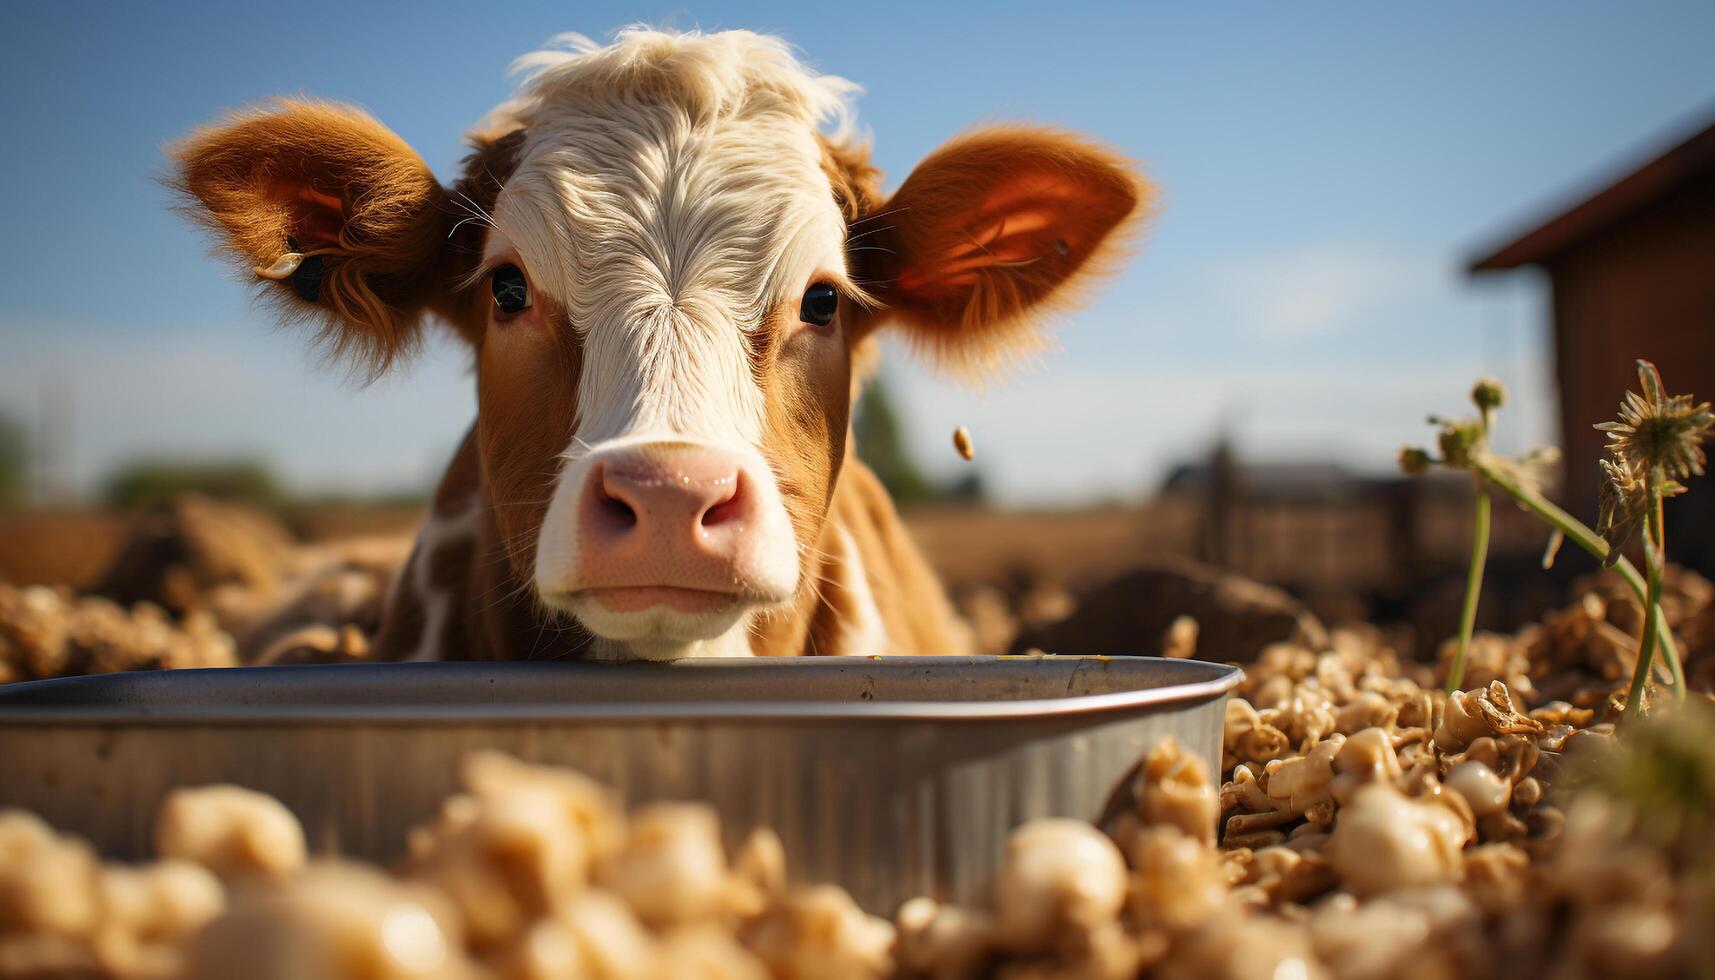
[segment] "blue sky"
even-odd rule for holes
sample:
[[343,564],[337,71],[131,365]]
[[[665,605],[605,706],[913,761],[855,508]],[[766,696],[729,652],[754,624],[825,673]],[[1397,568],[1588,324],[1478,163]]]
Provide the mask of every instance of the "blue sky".
[[1504,421],[1514,444],[1548,436],[1543,283],[1528,273],[1475,284],[1461,276],[1462,260],[1715,114],[1714,4],[1649,2],[981,3],[818,5],[799,3],[37,4],[13,0],[0,9],[0,112],[10,139],[0,170],[10,194],[0,246],[0,409],[32,421],[46,403],[72,404],[73,476],[85,488],[119,460],[153,454],[267,456],[301,489],[393,490],[427,485],[472,417],[474,400],[462,350],[442,342],[406,372],[363,389],[316,361],[299,334],[275,328],[159,186],[163,144],[231,106],[296,92],[361,103],[398,132],[445,178],[461,154],[461,133],[508,93],[507,64],[563,30],[599,36],[632,21],[777,32],[800,47],[811,64],[864,85],[858,114],[893,185],[945,137],[976,122],[1024,118],[1083,129],[1143,161],[1165,197],[1138,258],[1090,307],[1059,327],[1059,347],[1005,382],[975,393],[919,371],[897,350],[888,359],[920,455],[939,473],[957,472],[948,434],[957,423],[971,428],[984,470],[1004,501],[1062,503],[1146,493],[1167,466],[1228,430],[1253,458],[1323,457],[1383,470],[1400,441],[1421,438],[1426,410],[1457,410],[1473,375],[1495,372],[1516,388],[1520,408]]

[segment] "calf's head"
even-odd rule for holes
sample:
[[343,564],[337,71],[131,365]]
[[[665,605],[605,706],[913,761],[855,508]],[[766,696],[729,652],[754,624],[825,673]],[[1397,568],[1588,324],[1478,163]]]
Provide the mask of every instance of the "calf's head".
[[851,84],[805,70],[781,42],[743,32],[677,35],[631,30],[604,48],[573,38],[567,49],[527,56],[521,90],[485,122],[460,180],[444,188],[408,145],[353,108],[292,100],[245,112],[197,132],[174,149],[179,181],[196,212],[264,283],[285,314],[318,322],[331,348],[376,373],[416,343],[425,317],[446,320],[475,351],[481,477],[511,576],[553,614],[574,618],[609,656],[668,657],[743,650],[750,620],[813,586],[807,574],[846,452],[849,411],[875,330],[893,323],[929,356],[956,368],[979,368],[1034,342],[1035,326],[1111,255],[1128,221],[1143,211],[1148,189],[1121,158],[1064,132],[1028,127],[986,127],[958,137],[924,160],[889,198],[863,150],[846,140]]

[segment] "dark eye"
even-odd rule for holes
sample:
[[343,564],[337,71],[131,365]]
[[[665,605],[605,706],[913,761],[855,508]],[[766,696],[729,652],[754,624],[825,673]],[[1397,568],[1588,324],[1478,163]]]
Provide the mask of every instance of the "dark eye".
[[515,265],[507,264],[495,268],[490,275],[491,289],[496,310],[503,315],[512,315],[522,312],[531,306],[528,283],[523,272]]
[[817,326],[827,326],[833,321],[838,309],[839,292],[831,285],[824,283],[818,283],[810,286],[804,294],[801,302],[800,317],[802,321]]

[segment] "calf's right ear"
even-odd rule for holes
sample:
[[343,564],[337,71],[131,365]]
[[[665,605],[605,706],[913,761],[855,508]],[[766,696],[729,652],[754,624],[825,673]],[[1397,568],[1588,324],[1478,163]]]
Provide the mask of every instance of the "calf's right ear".
[[446,287],[445,243],[451,220],[444,191],[425,163],[403,140],[361,110],[325,103],[282,100],[198,130],[172,148],[175,186],[186,196],[186,212],[215,231],[249,274],[259,277],[285,316],[320,321],[323,336],[336,354],[352,354],[372,377],[417,343],[423,312]]

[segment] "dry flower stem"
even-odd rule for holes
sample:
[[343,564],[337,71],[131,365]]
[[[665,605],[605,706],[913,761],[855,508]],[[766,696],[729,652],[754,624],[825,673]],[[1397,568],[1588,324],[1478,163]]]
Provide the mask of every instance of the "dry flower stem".
[[1445,690],[1449,695],[1459,689],[1463,681],[1464,667],[1472,636],[1490,537],[1492,503],[1480,476],[1476,481],[1475,521],[1471,559],[1468,572],[1460,623],[1460,630],[1457,651],[1447,681]]
[[[1606,559],[1609,552],[1607,544],[1589,528],[1553,503],[1532,492],[1525,490],[1479,457],[1472,462],[1472,468],[1490,483],[1504,491],[1520,505],[1535,513],[1588,553],[1599,559]],[[1676,645],[1665,621],[1665,615],[1658,606],[1655,611],[1657,639],[1673,680],[1674,698],[1684,700],[1685,682]],[[1611,568],[1628,584],[1640,603],[1648,604],[1648,588],[1644,578],[1626,557],[1621,556]]]
[[[1472,550],[1462,607],[1457,651],[1446,682],[1445,693],[1451,695],[1462,686],[1466,658],[1469,650],[1481,588],[1490,536],[1492,504],[1481,475],[1474,473],[1475,511]],[[1472,391],[1473,400],[1479,407],[1482,444],[1487,444],[1492,422],[1492,410],[1505,398],[1497,392],[1499,387],[1480,380]]]
[[[1644,535],[1644,544],[1648,582],[1645,619],[1636,666],[1628,693],[1625,711],[1626,719],[1636,719],[1642,710],[1643,695],[1659,630],[1658,617],[1661,613],[1662,574],[1665,540],[1661,493],[1653,486],[1653,479],[1650,492],[1651,503]],[[1676,691],[1681,690],[1676,683]]]

